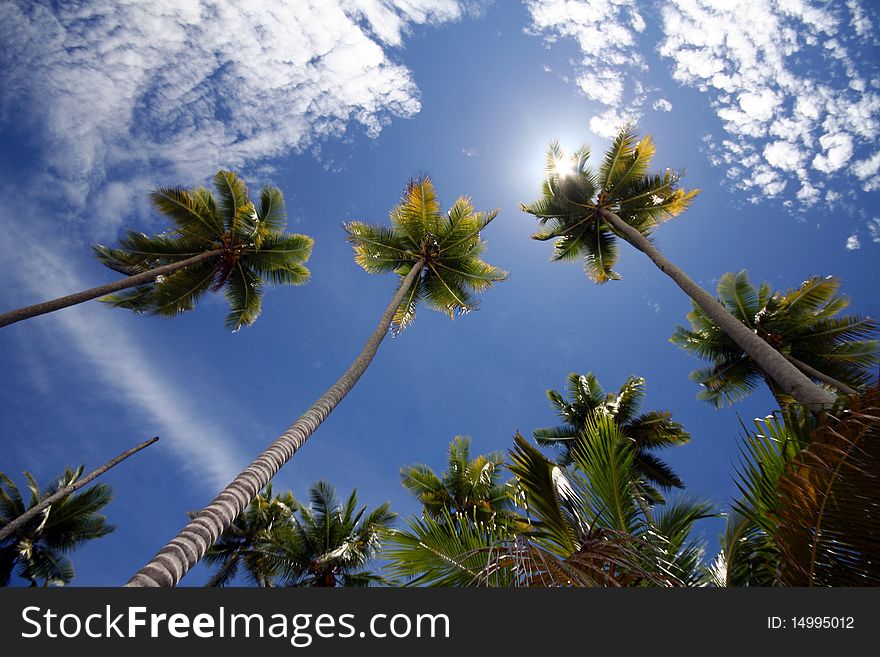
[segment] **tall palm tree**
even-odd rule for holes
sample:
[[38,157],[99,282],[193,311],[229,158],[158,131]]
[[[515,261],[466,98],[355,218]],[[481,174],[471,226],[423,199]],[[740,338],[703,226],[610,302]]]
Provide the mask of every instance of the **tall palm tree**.
[[566,586],[691,585],[700,581],[702,545],[689,536],[695,522],[713,514],[707,504],[689,499],[677,500],[655,518],[648,518],[638,505],[633,468],[634,450],[615,422],[609,416],[599,415],[587,419],[583,435],[572,448],[572,469],[553,463],[517,434],[508,467],[515,477],[515,500],[524,517],[520,524],[481,521],[464,515],[452,516],[447,509],[439,520],[427,515],[409,520],[407,529],[391,532],[386,558],[392,560],[388,567],[395,576],[409,578],[410,585],[471,586]]
[[555,143],[550,145],[541,199],[521,208],[537,218],[542,228],[532,238],[539,240],[556,240],[552,260],[570,260],[583,256],[587,275],[597,284],[621,278],[613,269],[617,256],[616,237],[620,237],[645,254],[775,380],[782,390],[804,404],[821,407],[833,404],[834,397],[814,383],[771,346],[740,323],[716,300],[662,254],[648,237],[660,221],[674,217],[686,209],[699,190],[686,191],[677,188],[682,176],[667,169],[661,174],[649,173],[648,168],[655,151],[651,136],[639,140],[632,127],[625,127],[615,138],[597,172],[588,166],[589,148],[583,147],[572,155],[570,166],[564,163],[564,151]]
[[402,485],[420,501],[426,514],[434,518],[442,518],[446,509],[453,515],[464,515],[487,521],[511,508],[511,502],[506,486],[499,481],[504,464],[504,456],[500,454],[481,455],[471,458],[469,437],[456,436],[449,444],[448,468],[439,477],[428,465],[414,464],[401,469]]
[[153,206],[174,223],[173,230],[151,237],[131,230],[115,247],[93,246],[96,257],[108,267],[127,276],[123,279],[74,294],[0,314],[0,327],[100,297],[109,304],[143,313],[172,316],[192,309],[196,301],[208,292],[223,289],[231,308],[225,325],[233,330],[252,324],[260,314],[262,290],[266,281],[276,284],[299,285],[308,281],[309,271],[304,265],[311,253],[314,240],[304,235],[285,233],[286,217],[282,192],[274,187],[263,187],[258,205],[250,201],[246,184],[233,172],[220,170],[213,178],[216,199],[209,190],[201,187],[190,191],[179,188],[158,188],[150,195]]
[[275,563],[267,553],[267,546],[273,544],[286,529],[296,508],[296,504],[290,491],[274,496],[271,483],[251,501],[246,510],[237,517],[233,523],[207,552],[204,557],[206,564],[219,566],[205,586],[220,587],[230,584],[243,566],[249,580],[260,587],[275,586],[277,578]]
[[[750,282],[746,270],[735,273],[726,273],[718,280],[717,291],[719,300],[726,310],[745,326],[778,350],[786,359],[812,379],[846,395],[854,394],[871,381],[870,369],[880,364],[880,341],[870,338],[877,333],[878,323],[873,319],[856,315],[839,315],[849,304],[849,298],[837,294],[842,283],[835,277],[811,277],[799,287],[785,292],[774,291],[766,281],[757,288]],[[725,401],[733,403],[748,395],[759,382],[764,381],[780,403],[791,401],[770,376],[695,304],[688,317],[692,328],[677,327],[670,341],[697,357],[710,361],[712,366],[693,371],[690,378],[704,387],[698,397],[719,406]]]
[[337,497],[334,489],[328,482],[318,481],[309,490],[310,504],[295,503],[295,512],[278,532],[273,533],[266,547],[266,554],[280,580],[289,586],[335,587],[356,587],[390,583],[379,575],[364,569],[368,562],[376,557],[382,545],[382,540],[396,517],[386,502],[368,513],[366,506],[359,507],[356,489],[342,503]]
[[564,423],[560,426],[536,429],[533,434],[538,445],[559,447],[562,453],[560,462],[564,465],[572,464],[571,450],[581,435],[588,419],[598,414],[613,418],[625,436],[632,441],[635,452],[632,468],[643,482],[642,486],[650,502],[663,502],[663,496],[652,486],[658,486],[665,491],[673,488],[684,488],[684,483],[670,466],[649,451],[687,443],[691,437],[681,424],[672,421],[670,412],[653,410],[638,414],[645,395],[645,382],[642,377],[630,376],[616,393],[606,393],[592,372],[582,375],[569,373],[566,387],[569,395],[567,400],[558,390],[547,390],[548,399]]
[[485,290],[506,277],[506,272],[483,262],[479,257],[486,247],[480,233],[498,213],[475,212],[469,199],[459,198],[445,216],[441,214],[434,184],[426,177],[409,183],[402,199],[390,213],[391,227],[373,226],[359,222],[348,223],[345,228],[354,247],[356,262],[370,273],[394,272],[402,278],[397,290],[363,349],[347,371],[295,422],[279,437],[143,568],[129,582],[129,586],[174,586],[226,529],[251,500],[292,456],[355,385],[369,365],[390,328],[399,331],[413,321],[419,301],[450,315],[475,310],[477,303],[471,293]]
[[[113,499],[110,487],[104,484],[97,484],[75,494],[68,495],[54,502],[38,515],[16,529],[0,541],[0,586],[7,586],[17,564],[17,575],[30,582],[31,586],[63,585],[69,583],[75,575],[74,567],[67,555],[85,542],[109,534],[114,528],[99,511]],[[76,471],[69,469],[46,490],[42,491],[33,476],[26,472],[27,486],[32,496],[27,505],[14,482],[6,474],[0,473],[0,526],[6,525],[60,489],[68,487],[79,478],[83,470],[81,465]]]

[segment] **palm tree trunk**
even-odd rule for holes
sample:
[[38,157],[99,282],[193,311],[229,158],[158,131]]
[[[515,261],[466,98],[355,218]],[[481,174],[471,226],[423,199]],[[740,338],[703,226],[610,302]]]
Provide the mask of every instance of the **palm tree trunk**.
[[845,384],[825,374],[803,362],[789,355],[785,355],[786,359],[807,375],[812,377],[825,383],[847,395],[858,395],[857,391],[849,387]]
[[173,587],[198,562],[207,550],[303,444],[354,386],[372,361],[391,324],[395,313],[425,264],[424,260],[419,260],[404,279],[361,352],[346,372],[293,424],[223,490],[212,502],[189,523],[147,564],[138,571],[125,586],[134,587]]
[[44,499],[7,524],[0,528],[0,542],[42,511],[57,501],[69,495],[87,484],[122,461],[159,440],[158,436],[154,437],[119,455],[110,461],[69,485],[62,488]]
[[775,349],[736,319],[713,297],[670,261],[643,235],[609,210],[603,209],[600,216],[614,228],[615,232],[637,249],[643,252],[695,302],[701,307],[708,317],[724,331],[786,392],[802,404],[818,408],[830,406],[834,401],[834,397],[813,382]]
[[216,257],[222,254],[222,250],[217,249],[204,252],[182,261],[159,267],[103,285],[52,300],[5,312],[0,314],[0,328],[20,321],[75,305],[122,290],[153,282],[157,276],[167,275],[212,257]]

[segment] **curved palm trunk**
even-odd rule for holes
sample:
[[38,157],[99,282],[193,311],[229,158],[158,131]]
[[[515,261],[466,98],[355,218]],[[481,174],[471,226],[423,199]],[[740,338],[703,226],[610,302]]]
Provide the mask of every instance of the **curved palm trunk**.
[[424,265],[424,260],[420,260],[412,267],[384,312],[379,323],[361,352],[346,372],[293,424],[223,490],[212,502],[189,523],[146,565],[133,576],[126,586],[143,587],[174,587],[191,567],[197,563],[208,549],[303,444],[354,386],[372,361],[391,324],[395,313]]
[[807,375],[825,383],[847,395],[856,395],[860,393],[845,384],[825,374],[803,362],[789,355],[785,355],[786,359]]
[[23,513],[19,516],[0,528],[0,542],[35,516],[55,502],[73,493],[122,461],[159,440],[158,436],[154,437],[121,454],[73,483],[60,489]]
[[218,249],[204,252],[185,260],[156,268],[103,285],[52,300],[17,309],[0,314],[0,327],[6,326],[27,319],[79,304],[108,294],[140,285],[153,282],[157,276],[171,274],[179,270],[207,259],[221,255],[222,251]]
[[615,232],[637,249],[643,252],[693,300],[726,333],[786,392],[802,404],[814,407],[827,407],[835,401],[833,396],[814,383],[774,348],[750,330],[734,317],[713,297],[670,261],[643,235],[610,210],[602,209],[601,217],[614,228]]

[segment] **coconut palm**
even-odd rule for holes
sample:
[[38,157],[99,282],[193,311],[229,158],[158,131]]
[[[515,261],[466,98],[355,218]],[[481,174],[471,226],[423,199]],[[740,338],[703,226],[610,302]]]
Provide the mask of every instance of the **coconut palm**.
[[570,260],[583,257],[587,275],[597,284],[621,278],[613,269],[617,256],[616,237],[620,237],[644,253],[690,297],[715,322],[776,381],[782,390],[802,403],[821,407],[833,403],[834,397],[815,384],[767,343],[736,320],[717,301],[663,255],[648,238],[660,221],[674,217],[684,211],[698,192],[679,189],[681,175],[668,169],[659,174],[647,171],[656,148],[648,135],[639,141],[633,127],[625,127],[615,138],[597,172],[588,165],[589,148],[583,147],[571,156],[570,165],[565,164],[565,154],[556,142],[550,145],[541,199],[521,208],[537,218],[542,228],[532,238],[539,240],[555,240],[553,260]]
[[748,533],[746,542],[759,547],[721,556],[728,572],[746,573],[757,580],[744,582],[796,586],[880,586],[880,456],[880,388],[872,386],[829,412],[814,416],[795,406],[764,420],[756,420],[756,430],[746,433],[737,483],[742,495],[734,507]]
[[712,514],[708,505],[689,499],[678,500],[655,518],[647,518],[638,503],[638,491],[633,484],[633,446],[610,417],[596,414],[585,422],[584,435],[572,446],[572,470],[551,461],[517,434],[508,469],[514,474],[515,500],[524,517],[520,524],[476,520],[464,515],[452,516],[447,509],[439,520],[427,515],[409,520],[407,529],[392,532],[386,557],[391,560],[388,568],[395,576],[408,578],[411,585],[482,586],[561,586],[690,585],[699,582],[702,545],[689,537],[695,522]]
[[630,376],[616,393],[606,393],[594,375],[588,372],[585,376],[574,373],[569,374],[566,387],[569,399],[557,390],[549,389],[546,396],[564,423],[560,426],[536,429],[533,434],[538,445],[559,447],[561,451],[561,463],[569,466],[572,462],[571,450],[578,440],[588,419],[598,414],[608,416],[616,422],[625,436],[632,441],[635,452],[633,466],[649,502],[663,502],[663,497],[654,487],[667,491],[674,487],[683,489],[684,483],[669,465],[650,451],[690,442],[690,436],[679,423],[672,421],[670,412],[653,410],[638,414],[645,395],[645,382],[642,377]]
[[389,583],[384,578],[365,569],[369,561],[375,558],[382,545],[382,540],[396,517],[386,502],[368,513],[366,505],[359,507],[356,489],[343,503],[338,499],[334,489],[329,483],[321,481],[314,484],[309,491],[310,504],[295,503],[295,512],[270,538],[264,548],[264,552],[278,578],[288,586],[343,587],[357,587]]
[[[107,535],[114,529],[99,512],[112,498],[111,488],[104,484],[97,484],[74,494],[67,495],[49,505],[40,514],[17,528],[0,542],[0,586],[7,586],[17,565],[17,575],[30,582],[30,586],[65,585],[73,579],[75,572],[68,554],[87,541]],[[66,469],[63,475],[43,492],[34,477],[25,471],[27,486],[31,494],[30,501],[26,504],[18,488],[8,476],[0,472],[0,526],[6,525],[59,490],[69,486],[79,479],[84,469],[81,465],[77,470]]]
[[158,188],[150,195],[153,207],[171,220],[174,226],[169,232],[153,236],[131,231],[114,248],[96,244],[94,251],[99,261],[127,277],[114,282],[53,300],[0,314],[0,327],[100,297],[109,304],[142,313],[173,316],[193,308],[197,300],[209,292],[223,290],[231,308],[225,325],[233,330],[252,324],[260,314],[263,287],[266,281],[276,284],[299,285],[308,281],[309,271],[303,264],[310,256],[314,240],[304,235],[285,233],[286,217],[282,192],[274,187],[263,187],[258,205],[250,201],[245,183],[234,172],[221,170],[212,178],[217,197],[203,187],[189,191],[179,188]]
[[[856,315],[839,315],[849,304],[849,299],[838,294],[842,282],[834,277],[811,277],[799,287],[785,292],[773,291],[769,283],[763,282],[758,289],[749,280],[747,271],[725,273],[716,286],[719,301],[731,315],[777,350],[791,363],[812,379],[840,393],[850,395],[871,382],[869,370],[880,364],[880,342],[870,337],[876,335],[878,324],[873,319]],[[792,401],[766,372],[695,304],[688,317],[692,328],[677,327],[670,340],[693,355],[711,362],[711,366],[693,371],[690,378],[704,387],[698,397],[718,406],[738,401],[750,393],[763,380],[782,405]]]
[[206,553],[204,558],[207,565],[219,566],[206,585],[212,587],[221,587],[232,583],[242,566],[249,580],[260,587],[275,586],[277,582],[276,564],[267,553],[267,546],[278,540],[291,521],[296,504],[290,491],[277,495],[273,495],[271,482],[249,505]]
[[479,455],[472,459],[470,453],[470,437],[457,436],[449,443],[448,468],[439,476],[425,464],[414,464],[401,469],[402,485],[420,501],[426,514],[436,519],[442,518],[446,509],[453,515],[462,514],[488,522],[498,514],[509,510],[511,502],[506,486],[499,480],[504,464],[504,456],[500,454]]
[[419,301],[452,316],[475,309],[478,303],[471,293],[483,291],[507,277],[505,272],[482,261],[479,257],[486,247],[480,233],[497,214],[475,212],[469,199],[459,198],[446,215],[442,216],[433,183],[426,177],[409,183],[402,199],[390,213],[391,227],[381,227],[354,221],[344,226],[354,247],[355,261],[370,273],[394,272],[402,279],[392,299],[361,352],[346,372],[296,421],[145,566],[128,583],[132,586],[174,586],[226,529],[251,500],[292,456],[355,385],[372,361],[389,328],[399,331],[413,321]]

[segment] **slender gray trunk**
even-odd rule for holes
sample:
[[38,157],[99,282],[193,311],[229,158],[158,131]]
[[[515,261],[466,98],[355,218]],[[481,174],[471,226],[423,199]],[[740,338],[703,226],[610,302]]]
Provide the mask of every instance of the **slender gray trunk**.
[[670,261],[643,235],[610,210],[602,209],[601,215],[623,239],[644,253],[696,303],[702,308],[706,315],[736,342],[757,364],[769,376],[788,394],[804,405],[820,408],[830,406],[835,401],[834,396],[815,384],[791,363],[778,351],[735,318],[713,297]]
[[293,424],[223,490],[212,502],[191,521],[147,564],[134,575],[126,586],[135,587],[173,587],[198,562],[209,548],[302,445],[354,386],[372,361],[389,328],[397,309],[424,266],[424,260],[419,260],[403,280],[398,290],[384,312],[379,323],[361,352],[346,372]]
[[153,282],[157,276],[171,274],[179,270],[207,259],[221,255],[223,251],[216,249],[202,253],[182,261],[162,266],[103,285],[62,297],[18,309],[0,313],[0,328],[17,322],[65,308],[121,290]]
[[789,355],[785,355],[786,359],[807,375],[825,383],[847,395],[856,395],[859,393],[845,384],[829,376],[801,361]]
[[0,542],[52,504],[76,491],[119,463],[136,453],[159,440],[158,436],[154,437],[128,450],[71,484],[60,489],[37,504],[7,524],[0,528]]

